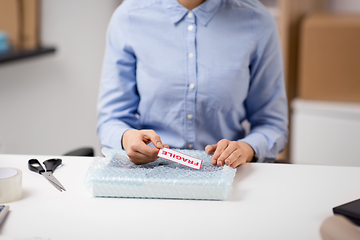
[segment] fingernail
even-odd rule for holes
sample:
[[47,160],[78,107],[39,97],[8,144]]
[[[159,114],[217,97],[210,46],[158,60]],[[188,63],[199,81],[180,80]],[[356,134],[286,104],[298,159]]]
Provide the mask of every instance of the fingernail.
[[161,142],[158,142],[156,143],[157,147],[162,147],[162,146]]

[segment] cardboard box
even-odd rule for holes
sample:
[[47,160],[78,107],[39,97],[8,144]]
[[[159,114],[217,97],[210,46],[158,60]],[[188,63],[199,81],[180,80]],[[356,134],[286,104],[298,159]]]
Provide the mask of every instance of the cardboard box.
[[304,20],[301,28],[300,57],[298,88],[298,96],[303,99],[314,100],[360,102],[360,15],[349,15],[330,13],[322,13],[311,15]]
[[16,50],[20,49],[21,41],[21,35],[20,37],[21,32],[20,15],[20,4],[19,0],[0,0],[0,31],[4,31],[7,32],[10,43],[13,49]]
[[22,18],[21,45],[22,49],[31,50],[31,49],[35,49],[39,47],[39,0],[20,0],[21,4],[22,14]]

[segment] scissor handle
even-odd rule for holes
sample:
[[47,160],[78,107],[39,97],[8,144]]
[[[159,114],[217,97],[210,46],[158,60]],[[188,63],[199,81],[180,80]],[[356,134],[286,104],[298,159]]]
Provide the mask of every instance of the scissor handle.
[[44,168],[41,166],[40,162],[36,159],[30,159],[28,162],[28,168],[32,171],[36,172],[40,174],[43,172],[45,172]]
[[47,171],[49,171],[54,172],[56,168],[60,165],[61,165],[62,161],[61,159],[50,159],[43,162],[43,163],[45,166]]

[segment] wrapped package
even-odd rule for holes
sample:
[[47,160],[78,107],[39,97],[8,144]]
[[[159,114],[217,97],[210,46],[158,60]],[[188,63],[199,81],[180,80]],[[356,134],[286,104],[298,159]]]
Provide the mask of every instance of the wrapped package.
[[183,153],[204,160],[200,170],[193,169],[165,159],[159,158],[154,162],[143,165],[134,165],[128,158],[125,151],[104,148],[102,151],[106,158],[95,158],[88,170],[85,179],[85,184],[90,193],[94,196],[99,197],[118,197],[141,198],[162,198],[185,199],[225,200],[229,194],[232,188],[232,183],[237,169],[226,166],[219,167],[211,164],[211,156],[207,155],[205,151],[191,150],[176,150]]

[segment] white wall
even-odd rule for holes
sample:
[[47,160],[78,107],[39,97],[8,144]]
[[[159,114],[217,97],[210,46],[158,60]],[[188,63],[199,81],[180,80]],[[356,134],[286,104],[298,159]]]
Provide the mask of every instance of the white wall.
[[57,155],[82,146],[91,146],[95,148],[96,154],[100,155],[100,148],[96,133],[96,103],[105,42],[105,35],[108,22],[113,11],[119,5],[119,0],[108,0],[104,1],[94,0],[47,0],[42,2],[41,19],[41,38],[44,45],[56,46],[57,50],[54,55],[44,56],[16,62],[0,65],[0,144],[2,144],[2,153],[13,154],[36,154]]
[[360,150],[359,146],[360,140],[360,103],[328,102],[330,101],[315,101],[296,99],[292,103],[292,107],[291,142],[291,154],[290,158],[292,163],[303,164],[329,165],[356,166],[360,167]]

